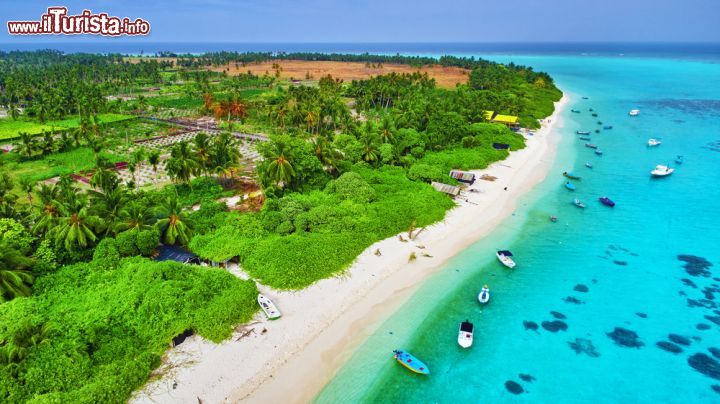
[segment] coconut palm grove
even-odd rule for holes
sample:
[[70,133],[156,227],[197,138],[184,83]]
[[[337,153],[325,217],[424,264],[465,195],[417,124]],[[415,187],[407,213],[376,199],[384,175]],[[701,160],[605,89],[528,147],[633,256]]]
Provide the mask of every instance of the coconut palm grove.
[[[0,389],[2,402],[123,402],[150,378],[175,337],[189,330],[216,343],[229,337],[235,327],[251,320],[257,311],[257,283],[279,290],[300,290],[319,280],[343,273],[361,252],[376,241],[440,221],[455,202],[430,186],[432,181],[457,184],[448,174],[449,170],[483,168],[525,145],[517,127],[535,128],[562,95],[548,75],[523,66],[499,64],[474,58],[291,53],[217,53],[182,55],[165,52],[150,56],[75,54],[46,51],[0,52]],[[358,80],[344,80],[331,75],[291,77],[283,74],[283,62],[296,60],[360,64],[387,72]],[[428,66],[453,67],[465,72],[464,81],[452,87],[438,85],[436,79],[420,68]],[[517,117],[516,126],[493,122],[494,113]],[[246,72],[244,68],[268,61],[272,66],[263,73]],[[417,72],[395,73],[393,66],[417,67]]]

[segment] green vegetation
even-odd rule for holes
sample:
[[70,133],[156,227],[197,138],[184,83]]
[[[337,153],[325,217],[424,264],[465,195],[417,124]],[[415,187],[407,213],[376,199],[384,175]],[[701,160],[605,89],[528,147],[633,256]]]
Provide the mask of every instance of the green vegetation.
[[[187,247],[204,259],[220,262],[236,260],[255,281],[289,291],[344,272],[362,251],[378,240],[430,225],[442,219],[455,202],[431,188],[430,181],[453,183],[448,170],[482,168],[509,155],[492,147],[494,142],[508,144],[513,151],[524,147],[524,138],[502,125],[485,122],[485,110],[518,115],[528,128],[552,112],[553,104],[561,95],[549,76],[525,67],[464,58],[416,58],[403,56],[236,53],[218,53],[163,62],[125,63],[119,56],[63,55],[54,51],[0,53],[0,102],[10,117],[0,120],[0,139],[14,139],[13,150],[0,156],[0,317],[0,400],[10,402],[123,402],[157,366],[172,337],[190,329],[216,342],[230,335],[232,325],[249,320],[256,310],[254,281],[241,281],[222,269],[148,261],[161,244]],[[390,74],[348,84],[327,75],[311,86],[295,85],[269,76],[203,71],[204,66],[271,60],[276,58],[446,65],[471,69],[469,82],[452,90],[441,89],[425,74]],[[183,130],[177,125],[154,118],[214,116],[222,133],[200,134],[168,146],[138,144],[136,140],[171,135]],[[242,168],[239,144],[231,131],[260,130],[270,138],[255,146],[262,159]],[[137,185],[138,174],[151,170],[168,175],[173,183]],[[228,209],[224,197],[238,197],[237,209]],[[126,162],[128,175],[120,176],[114,163]]]
[[210,340],[218,342],[228,337],[234,324],[249,321],[256,310],[257,291],[252,281],[243,281],[222,270],[183,265],[169,262],[157,263],[138,258],[123,260],[115,269],[97,263],[103,260],[99,256],[94,261],[65,267],[56,273],[40,277],[34,287],[34,296],[0,304],[0,362],[0,394],[5,402],[70,402],[79,403],[108,402],[125,402],[131,391],[144,383],[151,372],[159,363],[172,338],[186,330],[191,330]]

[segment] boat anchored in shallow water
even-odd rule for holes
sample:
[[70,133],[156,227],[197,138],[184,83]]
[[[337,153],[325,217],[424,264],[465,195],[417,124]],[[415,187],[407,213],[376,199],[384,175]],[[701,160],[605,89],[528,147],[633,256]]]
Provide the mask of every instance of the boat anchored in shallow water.
[[614,129],[613,128],[613,126],[611,125],[607,125],[603,127],[603,129],[608,130]]
[[603,155],[603,151],[599,149],[596,149],[595,152],[595,154],[599,156]]
[[585,147],[593,149],[597,149],[598,147],[597,145],[589,143],[587,143],[586,142]]
[[576,190],[576,186],[572,183],[568,181],[568,182],[565,183],[565,187],[569,190],[571,191],[575,191]]
[[513,255],[510,251],[506,250],[500,250],[496,252],[496,256],[501,263],[507,267],[511,269],[513,269],[516,265],[516,264],[512,258],[511,258]]
[[415,373],[428,375],[430,373],[429,368],[420,360],[409,353],[401,350],[393,350],[395,360],[408,369]]
[[590,162],[586,162],[585,165],[585,167],[592,169],[593,167],[593,166]]
[[564,172],[563,175],[564,176],[567,178],[575,180],[580,180],[581,178],[582,177],[572,174],[574,173],[568,172]]
[[665,165],[658,165],[650,172],[652,177],[665,177],[671,175],[674,171],[674,169],[669,167]]
[[281,313],[280,312],[272,301],[267,297],[259,293],[257,300],[261,308],[267,317],[272,320],[281,317]]
[[610,199],[611,198],[605,197],[600,197],[599,200],[602,204],[609,207],[613,207],[615,206],[615,202]]
[[573,204],[578,207],[584,209],[586,206],[583,202],[576,198],[575,200],[574,198]]
[[577,130],[576,133],[576,134],[581,135],[588,135],[592,132],[588,131]]
[[684,157],[682,155],[678,155],[675,160],[676,164],[682,164],[684,160]]
[[571,112],[576,113],[581,113],[581,111],[577,109],[571,109]]
[[629,116],[638,116],[640,114],[640,110],[638,109],[633,109],[629,112]]
[[478,301],[482,304],[486,304],[489,302],[490,298],[490,293],[488,285],[484,285],[478,295]]
[[663,143],[659,140],[654,138],[652,138],[648,140],[647,145],[650,147],[654,147],[658,146]]
[[467,320],[461,323],[460,325],[458,337],[458,344],[463,348],[468,348],[472,346],[473,342],[473,337],[474,325]]

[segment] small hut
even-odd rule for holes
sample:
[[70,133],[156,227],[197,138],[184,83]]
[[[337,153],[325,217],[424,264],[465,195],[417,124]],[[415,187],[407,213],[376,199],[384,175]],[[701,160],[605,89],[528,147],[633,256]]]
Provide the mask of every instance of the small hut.
[[445,193],[452,196],[456,196],[460,194],[460,188],[455,186],[450,185],[437,182],[432,182],[432,184],[431,184],[435,190]]
[[198,256],[188,251],[181,247],[175,246],[162,245],[158,248],[158,252],[154,259],[156,261],[165,261],[170,260],[186,264],[200,264],[200,260]]
[[451,170],[449,176],[450,174],[450,177],[460,182],[468,183],[469,184],[473,184],[475,181],[475,175],[474,173],[458,170]]

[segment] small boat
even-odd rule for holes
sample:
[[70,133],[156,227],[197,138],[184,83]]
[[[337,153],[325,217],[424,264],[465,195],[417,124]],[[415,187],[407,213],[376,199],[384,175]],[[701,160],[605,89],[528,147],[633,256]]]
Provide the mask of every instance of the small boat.
[[586,136],[581,136],[580,135],[579,140],[588,141],[592,140],[591,139],[590,137]]
[[598,121],[597,124],[598,125],[602,125],[602,121]]
[[549,218],[551,222],[556,223],[558,220],[559,219],[555,216],[553,215],[552,214]]
[[611,125],[607,125],[603,127],[603,129],[608,130],[614,129],[613,128],[613,126]]
[[458,337],[458,344],[463,348],[468,348],[472,346],[473,340],[473,335],[474,325],[467,320],[461,323],[460,325]]
[[401,350],[393,350],[394,356],[398,363],[415,373],[428,375],[430,373],[429,368],[420,360],[409,353]]
[[577,176],[571,173],[565,172],[562,174],[567,178],[575,180],[579,180],[582,178],[579,176]]
[[647,143],[648,147],[654,147],[659,146],[662,142],[659,140],[654,138],[650,138]]
[[588,143],[585,144],[585,145],[587,148],[596,149],[598,148],[598,146],[594,144]]
[[484,285],[478,295],[478,301],[482,304],[486,304],[489,302],[490,298],[490,293],[489,289],[487,285]]
[[281,317],[281,313],[280,312],[272,301],[267,297],[262,294],[258,294],[257,300],[261,308],[267,317],[272,320]]
[[582,111],[575,109],[571,109],[571,112],[575,113],[579,113]]
[[507,250],[500,250],[496,252],[496,256],[501,263],[507,267],[511,269],[513,269],[516,265],[516,264],[511,257],[514,255],[509,251]]
[[594,111],[593,108],[589,108],[589,111],[592,112]]
[[585,204],[578,199],[574,199],[573,204],[578,207],[583,209],[587,206]]
[[568,182],[565,183],[565,187],[569,190],[571,191],[575,191],[576,190],[576,186],[572,183],[568,181]]
[[584,96],[583,95],[582,99],[586,100],[590,98],[586,96]]
[[588,131],[584,131],[578,130],[577,129],[576,134],[581,135],[588,135],[592,132]]
[[596,128],[595,133],[600,133],[600,131],[601,130],[597,129]]
[[681,155],[678,155],[675,160],[676,164],[682,164],[684,159],[685,158]]
[[595,154],[599,156],[603,155],[603,151],[599,149],[596,149],[595,152]]
[[615,202],[614,202],[607,197],[600,197],[599,200],[602,204],[606,206],[613,207],[615,206]]
[[629,112],[629,116],[638,116],[640,114],[640,110],[638,109],[633,109]]
[[598,117],[598,114],[597,113],[593,113],[592,116],[594,117]]
[[592,169],[593,167],[593,166],[590,162],[586,162],[585,165],[585,167]]
[[674,169],[669,167],[665,165],[657,165],[654,170],[651,171],[652,178],[653,177],[663,177],[671,175],[674,171]]

